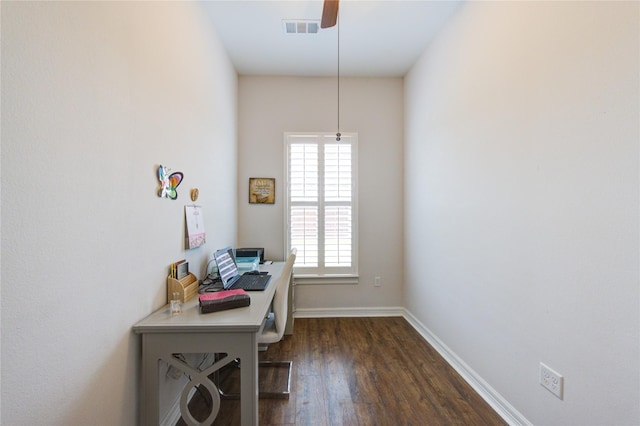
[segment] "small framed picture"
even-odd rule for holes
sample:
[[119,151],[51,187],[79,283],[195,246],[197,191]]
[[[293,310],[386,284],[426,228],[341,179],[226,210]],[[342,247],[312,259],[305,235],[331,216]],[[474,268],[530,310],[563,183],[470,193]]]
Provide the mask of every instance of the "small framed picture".
[[275,204],[275,178],[249,178],[249,203],[254,204]]

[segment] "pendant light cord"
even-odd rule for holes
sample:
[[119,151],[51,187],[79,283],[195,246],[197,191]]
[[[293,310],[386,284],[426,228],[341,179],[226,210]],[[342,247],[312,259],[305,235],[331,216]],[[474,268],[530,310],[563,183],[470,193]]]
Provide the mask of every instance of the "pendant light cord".
[[336,141],[341,141],[340,124],[340,26],[338,21],[337,28],[337,126]]

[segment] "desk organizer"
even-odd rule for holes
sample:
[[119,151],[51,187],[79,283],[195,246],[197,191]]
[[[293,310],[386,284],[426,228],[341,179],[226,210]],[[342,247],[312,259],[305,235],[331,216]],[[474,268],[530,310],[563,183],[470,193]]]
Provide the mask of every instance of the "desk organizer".
[[193,273],[187,273],[189,274],[180,280],[170,277],[167,278],[167,304],[172,299],[172,295],[174,292],[178,292],[183,303],[191,299],[198,294],[198,288],[199,284],[198,280]]

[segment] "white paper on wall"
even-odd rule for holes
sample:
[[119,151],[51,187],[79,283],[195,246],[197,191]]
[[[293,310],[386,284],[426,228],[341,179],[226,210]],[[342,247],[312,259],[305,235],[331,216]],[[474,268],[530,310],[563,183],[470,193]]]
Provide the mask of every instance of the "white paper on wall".
[[187,248],[190,249],[196,248],[202,245],[206,242],[206,236],[204,224],[202,207],[200,206],[190,205],[192,206],[185,206],[185,215],[187,227]]

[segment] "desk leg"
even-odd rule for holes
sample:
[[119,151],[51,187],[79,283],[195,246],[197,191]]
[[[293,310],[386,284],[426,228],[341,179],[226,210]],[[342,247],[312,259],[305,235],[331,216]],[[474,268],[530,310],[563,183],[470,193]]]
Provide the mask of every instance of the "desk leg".
[[257,337],[255,333],[250,333],[244,338],[241,359],[241,422],[243,426],[253,426],[258,425],[258,349]]
[[142,380],[141,399],[140,403],[141,409],[140,417],[142,426],[159,425],[159,392],[158,369],[158,364],[159,354],[155,352],[153,347],[148,340],[149,336],[143,333],[142,338]]

